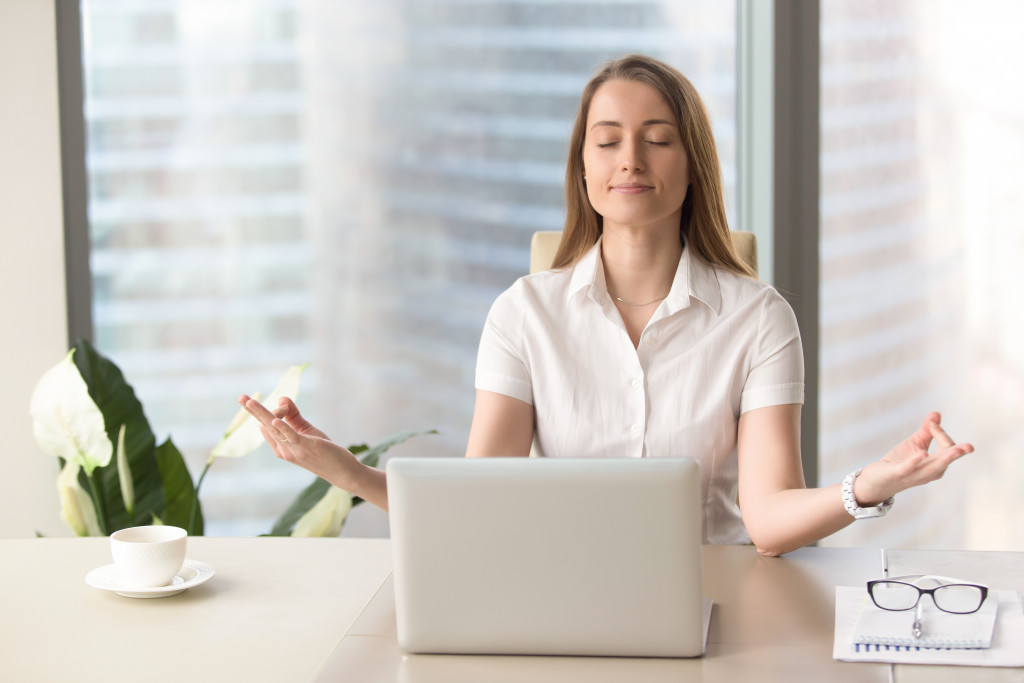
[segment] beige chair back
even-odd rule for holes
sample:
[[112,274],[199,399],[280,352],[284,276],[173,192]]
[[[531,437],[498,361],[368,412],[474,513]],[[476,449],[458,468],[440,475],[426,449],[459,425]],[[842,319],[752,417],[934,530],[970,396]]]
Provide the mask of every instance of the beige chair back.
[[[530,274],[549,269],[552,263],[561,239],[562,231],[537,231],[532,235],[530,262]],[[731,231],[734,246],[742,260],[751,267],[756,275],[758,269],[757,250],[755,235],[751,232]]]

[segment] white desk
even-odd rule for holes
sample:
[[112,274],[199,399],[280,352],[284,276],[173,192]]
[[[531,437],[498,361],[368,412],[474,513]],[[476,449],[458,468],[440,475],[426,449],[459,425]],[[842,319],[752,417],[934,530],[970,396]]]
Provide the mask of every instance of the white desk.
[[[888,551],[889,574],[893,576],[928,573],[969,579],[986,584],[993,588],[1012,589],[1024,594],[1024,552],[960,552],[938,551]],[[1024,668],[996,668],[917,666],[900,665],[895,667],[895,683],[926,683],[1024,682]],[[1019,645],[1024,650],[1024,642]]]
[[188,683],[233,681],[291,683],[313,680],[330,653],[390,572],[390,550],[387,541],[365,540],[256,538],[252,539],[189,538],[188,558],[211,563],[217,572],[208,582],[175,596],[157,599],[129,599],[88,586],[83,579],[91,569],[112,562],[107,538],[0,540],[0,682],[132,681]]
[[857,683],[889,680],[889,666],[881,664],[853,664],[834,661],[831,656],[834,625],[834,585],[858,585],[881,574],[881,552],[873,549],[804,549],[781,558],[760,558],[751,546],[704,546],[704,594],[714,602],[707,654],[703,658],[681,659],[404,655],[398,648],[390,582],[383,587],[382,600],[375,600],[353,627],[325,665],[318,680],[323,682],[348,680],[397,681],[404,683],[509,683],[520,681],[535,683],[651,683],[665,681],[820,681]]
[[[692,660],[606,659],[601,658],[406,656],[396,646],[393,608],[387,603],[390,554],[388,541],[360,539],[192,539],[187,556],[213,564],[217,573],[209,582],[173,597],[150,600],[128,599],[87,586],[83,577],[93,568],[111,562],[107,539],[48,539],[0,540],[0,681],[267,681],[289,683],[315,680],[381,683],[547,681],[600,683],[607,681],[638,683],[682,680],[727,681],[889,681],[890,666],[836,662],[831,659],[835,585],[858,585],[881,574],[880,550],[808,548],[778,559],[760,558],[750,547],[714,546],[705,547],[705,594],[715,601],[707,656]],[[891,574],[925,571],[974,578],[996,587],[1024,590],[1024,553],[938,553],[911,551],[888,554]],[[980,669],[895,666],[895,681],[1024,681],[1024,669]],[[379,589],[383,599],[370,601]]]

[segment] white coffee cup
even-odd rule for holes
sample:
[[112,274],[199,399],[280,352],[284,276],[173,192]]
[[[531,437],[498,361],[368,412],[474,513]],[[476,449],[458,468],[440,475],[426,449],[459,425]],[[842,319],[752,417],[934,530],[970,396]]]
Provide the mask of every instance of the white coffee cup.
[[136,588],[165,586],[170,583],[184,563],[186,550],[187,532],[182,528],[171,526],[154,525],[128,528],[117,531],[110,536],[112,557],[119,573],[121,586]]

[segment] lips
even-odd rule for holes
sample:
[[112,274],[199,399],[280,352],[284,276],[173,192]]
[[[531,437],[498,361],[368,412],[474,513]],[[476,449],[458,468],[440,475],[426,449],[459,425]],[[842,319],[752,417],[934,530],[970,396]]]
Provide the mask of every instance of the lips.
[[654,189],[650,186],[637,183],[623,183],[612,187],[613,191],[625,194],[640,194]]
[[612,185],[611,190],[622,195],[641,195],[654,188],[649,185],[643,185],[633,182],[628,182],[620,185]]

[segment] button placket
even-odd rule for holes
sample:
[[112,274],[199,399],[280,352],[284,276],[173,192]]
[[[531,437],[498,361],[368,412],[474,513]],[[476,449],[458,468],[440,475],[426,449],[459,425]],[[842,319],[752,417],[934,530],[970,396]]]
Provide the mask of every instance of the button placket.
[[632,378],[629,382],[631,388],[629,394],[629,402],[634,420],[628,427],[629,433],[637,448],[637,453],[642,453],[646,420],[647,399],[643,374]]
[[644,438],[646,427],[647,401],[644,353],[633,353],[629,368],[620,379],[623,393],[623,406],[626,410],[621,415],[623,421],[622,426],[629,445],[629,451],[635,451],[634,457],[642,457]]

